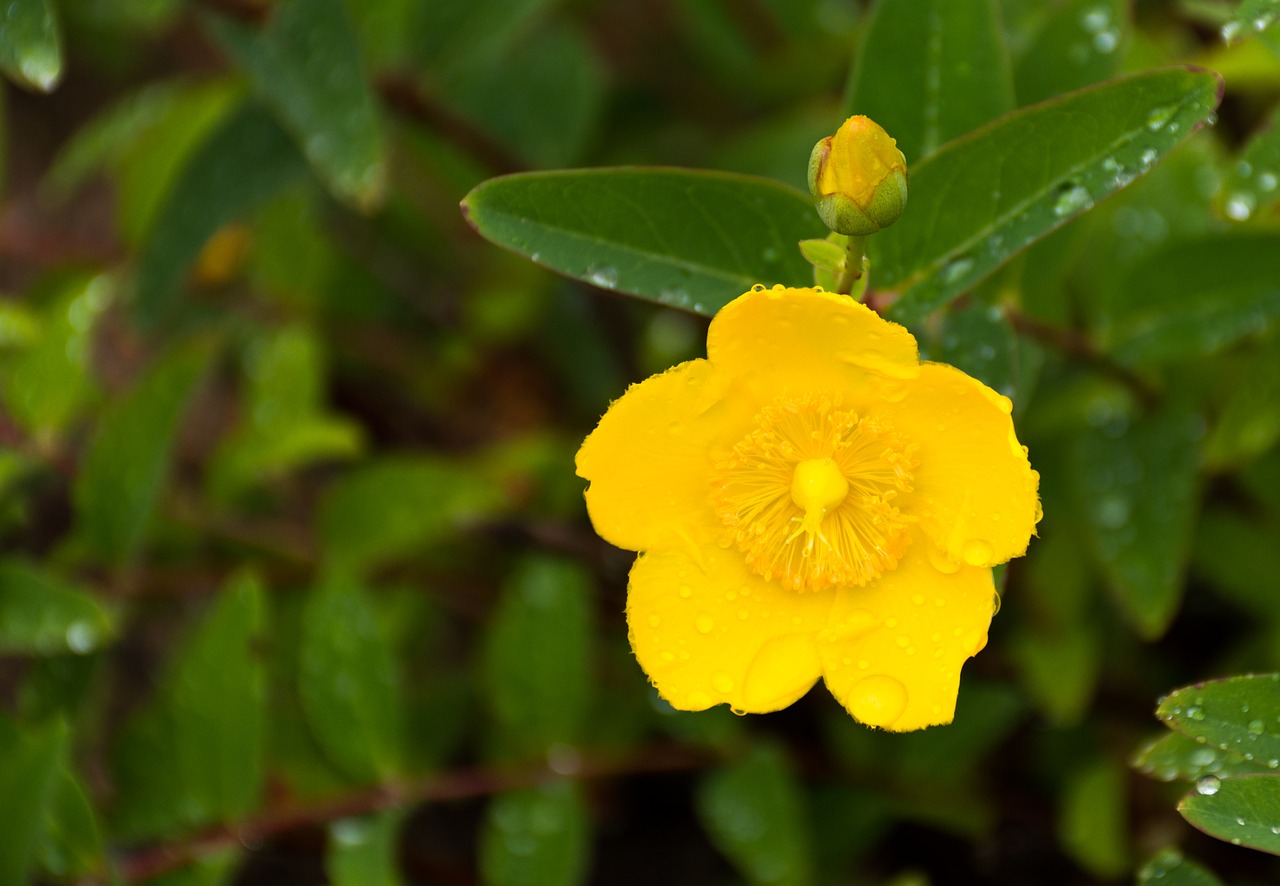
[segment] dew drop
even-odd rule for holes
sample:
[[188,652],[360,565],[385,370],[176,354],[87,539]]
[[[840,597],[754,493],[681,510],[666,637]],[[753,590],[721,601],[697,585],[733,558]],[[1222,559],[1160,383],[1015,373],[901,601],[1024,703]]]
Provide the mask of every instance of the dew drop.
[[971,539],[963,545],[962,555],[965,562],[971,566],[980,567],[988,564],[993,554],[993,549],[990,543],[982,539]]
[[940,276],[943,282],[948,285],[955,284],[971,271],[974,265],[974,259],[966,257],[960,257],[946,264],[940,271]]
[[714,619],[710,615],[703,613],[698,616],[695,620],[695,627],[699,633],[705,634],[709,633],[714,629],[715,625]]
[[1169,123],[1176,112],[1175,106],[1164,106],[1152,110],[1147,117],[1146,128],[1150,131],[1158,131]]
[[1187,717],[1193,720],[1202,721],[1206,718],[1203,709],[1198,706],[1191,706],[1187,708],[1186,713]]
[[694,690],[688,694],[687,698],[688,708],[691,710],[702,710],[711,706],[713,702],[708,693],[700,690]]
[[657,615],[651,615],[648,619],[649,627],[656,628],[661,625],[661,618]]
[[1252,215],[1256,205],[1253,195],[1247,192],[1236,192],[1229,197],[1225,205],[1225,211],[1228,217],[1236,221],[1245,221]]
[[679,587],[678,593],[681,598],[687,598],[691,597],[692,593],[692,588],[687,585]]
[[1207,775],[1197,780],[1195,787],[1196,792],[1201,795],[1210,796],[1216,794],[1219,790],[1221,785],[1221,781],[1217,776],[1211,775]]
[[1220,32],[1223,41],[1229,43],[1235,40],[1240,34],[1243,29],[1241,23],[1234,21],[1230,21],[1223,25]]
[[1261,720],[1255,719],[1248,724],[1248,731],[1253,735],[1262,735],[1265,731],[1265,725]]
[[733,679],[724,673],[718,673],[712,676],[712,686],[717,692],[724,693],[728,693],[732,691],[735,684]]
[[905,686],[894,678],[883,675],[874,675],[863,678],[855,685],[844,701],[845,706],[856,719],[870,726],[881,727],[889,726],[901,716],[907,705],[907,692]]
[[765,291],[766,287],[762,284],[757,283],[752,286],[751,289],[752,292],[760,292]]
[[1271,171],[1263,172],[1258,175],[1258,185],[1261,190],[1265,192],[1269,192],[1276,189],[1278,182],[1276,174]]
[[90,623],[83,621],[75,621],[66,628],[65,638],[68,648],[75,654],[85,654],[93,650],[97,638],[95,629]]
[[587,276],[589,281],[593,284],[605,289],[614,289],[618,281],[618,273],[617,269],[609,265],[590,265],[587,270]]
[[1090,206],[1092,201],[1088,190],[1079,185],[1067,185],[1061,190],[1053,206],[1053,214],[1059,218],[1074,214]]

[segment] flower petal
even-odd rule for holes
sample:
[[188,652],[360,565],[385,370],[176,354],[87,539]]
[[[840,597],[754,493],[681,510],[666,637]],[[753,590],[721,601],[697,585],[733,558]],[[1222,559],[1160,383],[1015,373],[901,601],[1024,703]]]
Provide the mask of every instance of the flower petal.
[[710,454],[735,443],[750,427],[752,405],[727,394],[729,378],[706,360],[692,360],[630,387],[610,408],[576,454],[577,474],[591,482],[585,494],[589,515],[598,534],[616,546],[633,550],[698,545],[719,527],[709,501]]
[[708,334],[708,359],[728,374],[743,381],[767,401],[780,394],[816,391],[853,395],[872,382],[915,378],[920,369],[915,338],[903,327],[883,319],[873,311],[849,297],[813,289],[774,289],[748,293],[725,306],[713,319]]
[[826,624],[834,592],[803,594],[785,590],[749,572],[737,552],[712,545],[697,559],[677,549],[642,553],[631,571],[627,607],[630,641],[638,660],[663,698],[680,710],[701,710],[724,702],[741,712],[767,712],[786,707],[805,694],[823,672],[815,636]]
[[883,402],[875,410],[917,445],[918,466],[913,470],[913,505],[901,505],[920,518],[922,527],[953,561],[973,566],[993,566],[1023,554],[1041,516],[1037,491],[1039,475],[1031,469],[1025,449],[1018,442],[1010,415],[1011,401],[954,367],[936,363],[924,363],[919,378],[907,385],[907,395],[898,402]]
[[961,665],[985,645],[995,596],[991,570],[958,565],[935,553],[926,538],[918,537],[896,568],[868,587],[841,589],[832,610],[829,628],[818,636],[826,684],[834,696],[861,722],[893,731],[907,731],[950,722],[954,715]]

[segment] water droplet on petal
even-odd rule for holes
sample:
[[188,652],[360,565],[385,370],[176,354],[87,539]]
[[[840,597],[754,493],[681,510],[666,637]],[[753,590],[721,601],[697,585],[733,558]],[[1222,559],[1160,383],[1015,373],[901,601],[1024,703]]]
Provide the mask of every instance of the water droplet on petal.
[[714,629],[715,625],[714,619],[708,614],[702,612],[695,620],[695,627],[697,631],[703,634],[709,633]]
[[993,555],[993,549],[990,543],[982,539],[971,539],[964,544],[962,552],[963,559],[971,566],[979,567],[988,565]]
[[894,678],[883,675],[874,675],[863,678],[855,685],[844,700],[844,705],[856,719],[868,725],[878,727],[887,727],[899,719],[906,707],[908,698],[905,686]]
[[712,676],[712,685],[715,690],[723,694],[731,692],[735,684],[733,679],[724,673],[718,673]]
[[680,587],[678,592],[680,597],[685,599],[689,598],[692,594],[692,588],[686,585]]
[[709,694],[700,690],[696,690],[689,693],[687,697],[687,705],[689,710],[704,710],[712,705],[713,701]]
[[766,287],[762,284],[757,283],[752,286],[751,289],[752,292],[760,292],[765,291]]

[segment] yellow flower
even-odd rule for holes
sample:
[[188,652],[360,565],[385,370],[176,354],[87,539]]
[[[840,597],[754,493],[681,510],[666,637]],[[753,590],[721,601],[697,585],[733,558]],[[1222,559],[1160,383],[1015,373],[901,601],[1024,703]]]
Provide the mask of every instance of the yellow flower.
[[812,150],[808,172],[808,182],[818,213],[827,226],[838,233],[854,236],[868,236],[894,223],[902,214],[907,202],[907,168],[905,158],[893,139],[878,124],[863,116],[852,116],[833,135],[820,140]]
[[631,647],[661,696],[679,710],[701,710],[724,702],[740,713],[782,709],[804,695],[820,676],[855,719],[898,732],[949,722],[953,716],[961,665],[985,645],[995,595],[991,567],[1024,553],[1039,516],[1038,479],[1013,431],[1009,400],[951,366],[920,361],[912,334],[848,297],[813,289],[775,289],[750,291],[720,310],[709,328],[706,359],[692,360],[630,387],[610,408],[577,454],[577,472],[591,482],[585,496],[594,527],[611,544],[641,552],[630,573],[627,613]]

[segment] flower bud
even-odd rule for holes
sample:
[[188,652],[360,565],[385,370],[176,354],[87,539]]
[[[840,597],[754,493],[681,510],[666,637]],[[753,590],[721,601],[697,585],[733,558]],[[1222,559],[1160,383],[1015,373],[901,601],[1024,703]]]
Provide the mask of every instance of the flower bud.
[[907,200],[907,171],[905,157],[885,130],[865,116],[852,116],[842,125],[835,135],[823,139],[815,145],[809,161],[808,180],[819,216],[833,231],[850,236],[868,236],[892,224],[901,216]]

